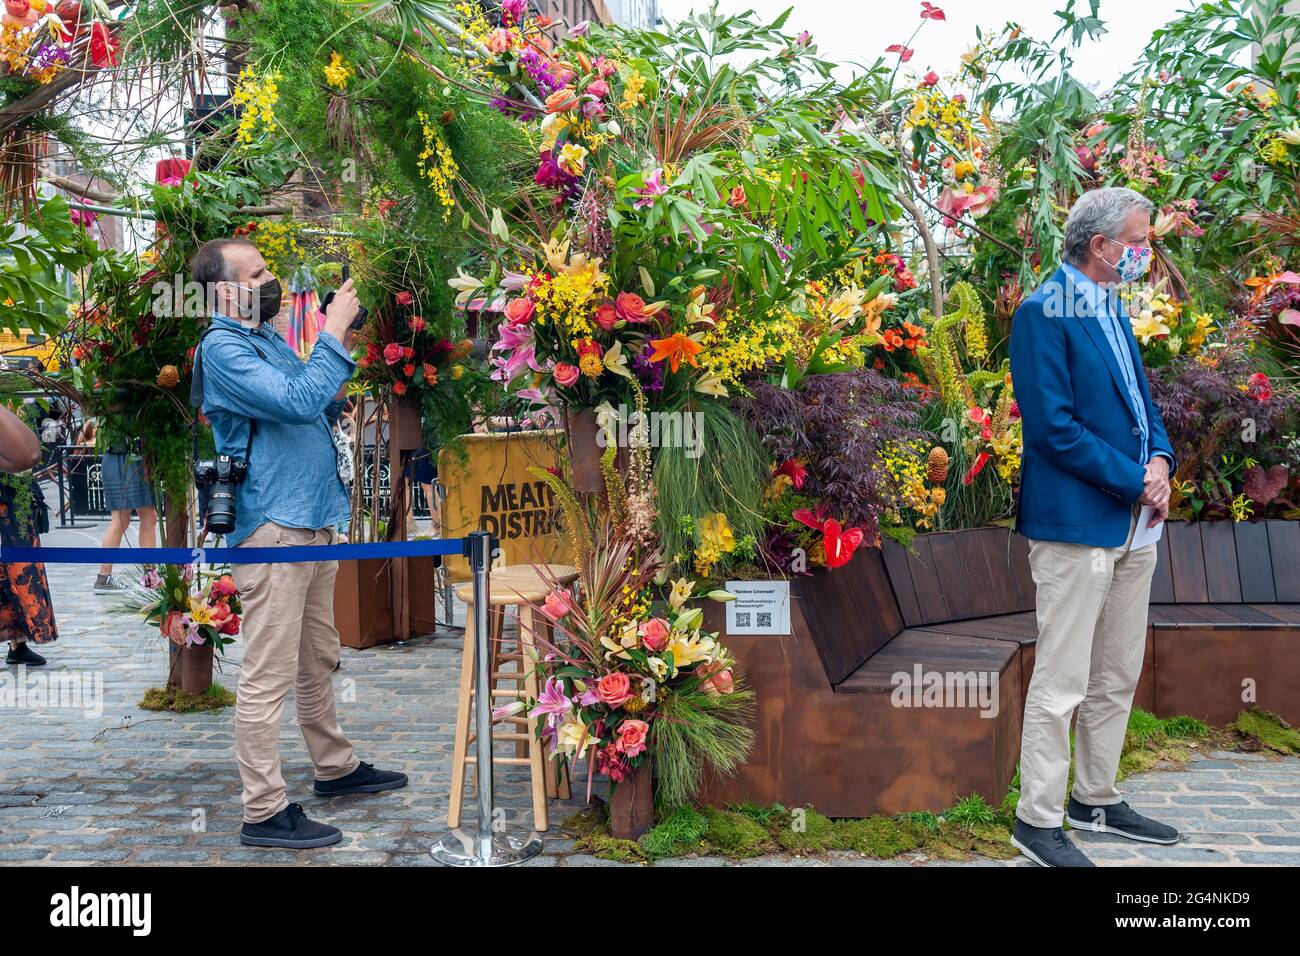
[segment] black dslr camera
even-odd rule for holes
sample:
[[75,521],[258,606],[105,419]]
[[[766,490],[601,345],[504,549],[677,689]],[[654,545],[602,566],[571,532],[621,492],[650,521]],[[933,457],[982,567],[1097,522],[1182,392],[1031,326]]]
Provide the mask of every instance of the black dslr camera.
[[246,479],[248,465],[246,461],[226,455],[218,455],[213,459],[195,461],[194,476],[200,501],[206,500],[206,507],[200,507],[205,516],[205,527],[211,534],[226,535],[234,531],[236,512],[236,487]]
[[[359,306],[358,314],[350,325],[351,330],[358,330],[362,328],[368,316],[368,310],[363,306]],[[321,312],[326,312],[335,295],[335,290],[331,290],[325,297],[320,307]],[[350,279],[350,263],[345,261],[342,267],[340,285]]]

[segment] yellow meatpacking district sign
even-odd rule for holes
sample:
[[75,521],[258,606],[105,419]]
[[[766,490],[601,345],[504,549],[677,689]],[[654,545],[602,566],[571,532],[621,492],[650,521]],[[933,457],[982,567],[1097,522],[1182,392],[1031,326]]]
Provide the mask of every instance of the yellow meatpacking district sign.
[[[532,467],[558,468],[560,431],[529,432],[463,436],[464,447],[443,449],[439,456],[439,480],[446,490],[442,519],[444,537],[462,537],[472,531],[488,531],[499,538],[499,550],[493,567],[550,563],[573,564],[574,555],[564,527],[565,520],[560,505],[550,487],[527,470]],[[462,557],[449,558],[449,569],[453,580],[469,580],[468,565]]]

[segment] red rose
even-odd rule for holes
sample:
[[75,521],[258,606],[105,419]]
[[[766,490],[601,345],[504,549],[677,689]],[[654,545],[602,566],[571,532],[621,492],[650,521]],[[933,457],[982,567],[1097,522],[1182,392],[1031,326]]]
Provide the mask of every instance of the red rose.
[[520,326],[525,325],[532,321],[535,313],[535,304],[528,298],[516,298],[507,303],[505,310],[506,321],[513,326]]
[[611,707],[618,707],[632,696],[630,680],[626,673],[616,672],[602,676],[597,683],[597,695],[603,703]]
[[240,626],[241,622],[239,616],[232,614],[224,621],[220,629],[221,634],[229,636],[237,635],[240,630]]
[[616,322],[618,321],[618,314],[614,305],[609,302],[604,302],[597,307],[594,318],[597,325],[603,330],[607,332],[612,331]]
[[410,359],[414,357],[415,353],[414,349],[410,346],[406,346],[402,348],[402,357],[406,359]]
[[396,304],[403,306],[410,306],[413,302],[413,296],[411,292],[407,291],[403,291],[398,293],[395,297]]
[[383,348],[383,356],[387,365],[393,365],[400,361],[403,357],[403,349],[401,345],[397,343],[390,343]]
[[401,396],[405,394],[407,390],[405,383],[399,381],[393,384],[393,391],[396,395]]
[[666,621],[661,618],[653,618],[639,625],[639,634],[643,647],[653,653],[659,653],[667,646],[670,628]]
[[407,363],[403,368],[404,374],[408,377],[412,377],[415,372],[415,365],[411,363]]
[[634,758],[646,750],[649,725],[644,721],[633,719],[623,721],[616,730],[615,749],[629,758]]
[[645,309],[645,302],[638,294],[622,292],[617,295],[615,306],[618,317],[628,322],[645,322],[648,318]]
[[427,324],[425,320],[419,314],[411,317],[409,324],[412,330],[416,332],[421,332],[426,328]]

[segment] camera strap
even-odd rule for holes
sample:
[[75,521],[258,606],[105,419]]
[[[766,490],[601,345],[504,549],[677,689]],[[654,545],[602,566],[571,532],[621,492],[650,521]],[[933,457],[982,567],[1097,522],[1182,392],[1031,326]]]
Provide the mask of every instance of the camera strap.
[[[192,426],[193,460],[197,462],[199,455],[198,443],[199,431],[199,418],[198,411],[202,405],[204,386],[204,376],[201,359],[202,348],[204,341],[209,334],[220,329],[210,326],[201,335],[194,353],[194,364],[190,394],[190,402],[196,412]],[[250,418],[247,444],[244,459],[245,463],[249,463],[257,420]],[[255,351],[263,361],[267,361],[267,356],[255,341],[251,343]]]

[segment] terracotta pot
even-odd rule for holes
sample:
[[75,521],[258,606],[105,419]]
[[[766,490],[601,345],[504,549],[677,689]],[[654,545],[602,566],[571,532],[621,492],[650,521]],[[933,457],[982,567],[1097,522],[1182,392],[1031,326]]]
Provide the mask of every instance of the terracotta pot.
[[589,493],[602,491],[603,483],[600,468],[600,460],[604,450],[597,442],[598,430],[595,409],[578,410],[565,408],[565,428],[574,490]]
[[208,690],[212,682],[214,654],[213,646],[209,643],[201,645],[188,645],[181,650],[181,689],[189,694],[200,694]]
[[651,760],[647,759],[621,782],[613,785],[609,805],[611,835],[617,839],[635,840],[654,825],[653,790],[653,768]]

